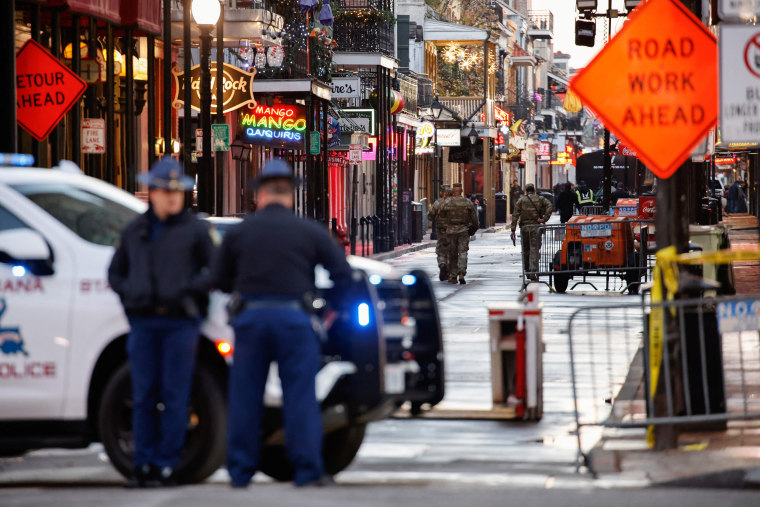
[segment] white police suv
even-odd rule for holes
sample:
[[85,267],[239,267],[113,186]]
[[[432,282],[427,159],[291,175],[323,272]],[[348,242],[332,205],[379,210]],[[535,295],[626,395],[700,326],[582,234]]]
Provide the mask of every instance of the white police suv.
[[[129,473],[132,453],[130,373],[124,348],[129,325],[116,295],[109,287],[105,276],[116,243],[124,226],[147,208],[141,200],[109,184],[74,171],[13,167],[31,163],[27,157],[0,155],[0,455],[14,455],[40,447],[83,447],[100,440],[115,467],[124,474]],[[428,277],[422,272],[400,273],[386,265],[366,259],[351,258],[356,280],[347,307],[335,309],[339,316],[323,340],[324,364],[317,380],[317,394],[322,403],[325,434],[324,456],[327,470],[334,474],[349,465],[360,446],[367,423],[387,417],[404,402],[411,402],[413,410],[436,404],[443,398],[443,357],[437,308]],[[224,462],[225,446],[227,372],[234,346],[222,295],[215,293],[204,325],[187,425],[187,441],[177,478],[185,483],[204,480]],[[275,375],[271,375],[266,394],[267,414],[263,423],[261,470],[279,480],[290,480],[294,471],[285,453],[280,408],[281,394]],[[330,287],[323,283],[313,305],[317,316],[331,307]]]

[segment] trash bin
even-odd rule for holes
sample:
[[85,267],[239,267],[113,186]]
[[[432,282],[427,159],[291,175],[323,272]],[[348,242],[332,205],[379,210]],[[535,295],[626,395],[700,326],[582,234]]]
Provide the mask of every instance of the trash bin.
[[538,292],[539,284],[530,284],[522,297],[521,301],[514,302],[494,303],[488,305],[493,409],[506,412],[503,417],[536,421],[541,419],[543,410],[542,359],[543,350],[542,333],[542,304],[538,302]]
[[411,243],[418,243],[422,241],[423,235],[423,211],[424,203],[416,202],[412,201],[412,213],[411,236]]
[[495,223],[506,223],[507,219],[507,195],[503,193],[499,192],[499,193],[494,194],[495,218]]
[[699,225],[713,225],[718,224],[720,217],[720,200],[712,197],[704,197],[700,199],[700,204],[697,210],[696,220]]

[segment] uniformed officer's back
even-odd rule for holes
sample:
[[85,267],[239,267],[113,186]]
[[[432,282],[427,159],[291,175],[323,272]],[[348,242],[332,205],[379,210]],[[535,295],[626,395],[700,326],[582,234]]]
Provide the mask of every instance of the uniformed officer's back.
[[247,216],[242,223],[230,229],[226,236],[222,249],[222,258],[226,261],[220,265],[222,272],[217,274],[220,288],[227,292],[238,292],[244,295],[281,295],[299,298],[314,288],[314,267],[320,263],[330,272],[333,279],[350,276],[350,271],[343,253],[333,241],[323,226],[312,220],[299,218],[282,204],[271,204],[251,215]]

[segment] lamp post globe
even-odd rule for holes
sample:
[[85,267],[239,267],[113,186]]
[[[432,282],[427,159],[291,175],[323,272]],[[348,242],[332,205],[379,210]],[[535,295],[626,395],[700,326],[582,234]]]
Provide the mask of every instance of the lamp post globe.
[[199,25],[215,25],[219,18],[221,11],[219,0],[192,0],[191,10],[195,22]]
[[439,118],[441,113],[443,109],[443,107],[439,101],[437,95],[431,105],[431,111],[434,117],[437,119]]
[[478,139],[479,135],[477,131],[473,126],[468,134],[469,140],[470,138],[471,145],[475,145]]

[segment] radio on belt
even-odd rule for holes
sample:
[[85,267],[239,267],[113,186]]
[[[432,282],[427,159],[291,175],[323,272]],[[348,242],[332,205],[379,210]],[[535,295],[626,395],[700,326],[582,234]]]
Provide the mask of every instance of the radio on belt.
[[516,302],[495,303],[488,305],[491,365],[491,375],[493,410],[504,413],[504,418],[537,421],[541,419],[543,410],[543,393],[542,356],[544,349],[542,338],[542,304],[538,300],[538,283],[531,283]]

